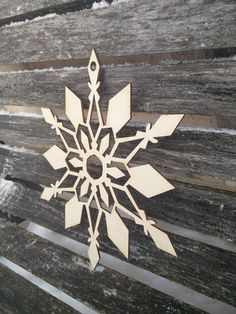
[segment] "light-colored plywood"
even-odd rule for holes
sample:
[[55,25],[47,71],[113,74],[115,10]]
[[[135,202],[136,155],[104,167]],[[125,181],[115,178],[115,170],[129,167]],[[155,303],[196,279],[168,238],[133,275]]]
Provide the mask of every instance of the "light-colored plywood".
[[[154,168],[147,164],[148,165],[144,165],[130,168],[129,170],[130,178],[128,182],[128,184],[144,195],[149,198],[154,196],[168,191],[174,188],[166,179],[157,172]],[[143,179],[146,178],[148,179],[149,184],[147,184],[147,181]]]
[[130,120],[131,116],[131,84],[128,84],[128,85],[112,98],[109,102],[108,112],[107,117],[107,126],[113,127],[112,128],[115,133],[116,133]]
[[[68,129],[47,109],[43,108],[42,111],[46,122],[50,123],[65,145],[65,151],[54,146],[44,155],[54,169],[66,168],[63,177],[50,187],[46,187],[41,197],[46,200],[64,192],[71,192],[75,195],[67,203],[65,209],[65,226],[69,227],[79,224],[81,220],[82,210],[86,210],[89,223],[89,240],[90,245],[88,253],[92,267],[95,268],[99,260],[99,245],[98,241],[99,233],[98,229],[102,217],[105,216],[108,236],[124,255],[128,258],[129,232],[117,211],[120,210],[132,218],[135,222],[143,227],[145,234],[150,235],[157,247],[175,256],[175,251],[167,234],[157,228],[154,221],[147,218],[144,210],[140,209],[129,190],[129,186],[131,186],[148,198],[158,195],[174,188],[170,183],[149,164],[131,168],[131,160],[140,149],[145,149],[148,142],[157,143],[157,138],[171,135],[182,119],[184,115],[163,115],[152,125],[148,124],[144,132],[137,131],[134,136],[118,137],[118,133],[131,118],[131,84],[129,84],[114,96],[110,101],[106,120],[103,118],[99,103],[100,97],[98,90],[100,85],[99,76],[100,65],[94,49],[89,60],[88,70],[90,81],[88,85],[90,89],[89,100],[89,107],[86,118],[84,121],[81,100],[66,87],[66,113],[75,130]],[[115,157],[116,151],[122,143],[133,143],[137,144],[126,157]],[[124,206],[117,195],[117,189],[126,194],[135,211],[131,211],[129,207]],[[90,163],[91,158],[96,158],[100,167],[100,173],[95,175],[91,172]],[[96,130],[92,129],[91,118],[94,110],[97,116],[99,124]],[[73,186],[64,188],[63,184],[69,175],[75,178]],[[70,146],[66,140],[64,133],[73,138],[76,148]],[[96,202],[97,213],[90,209],[92,201]],[[119,183],[119,178],[126,179],[123,183]],[[92,217],[95,213],[96,219],[94,225]],[[122,165],[121,169],[113,163]],[[70,158],[71,154],[77,155]]]
[[83,209],[83,205],[79,202],[77,196],[75,195],[66,203],[65,208],[65,228],[67,228],[80,224],[81,220],[82,213]]

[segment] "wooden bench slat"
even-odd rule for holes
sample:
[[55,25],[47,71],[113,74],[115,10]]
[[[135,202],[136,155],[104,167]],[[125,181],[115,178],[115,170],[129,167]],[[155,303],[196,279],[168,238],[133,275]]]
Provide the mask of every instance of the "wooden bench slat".
[[[176,188],[172,191],[155,197],[148,200],[133,189],[132,191],[141,208],[146,208],[149,216],[198,231],[204,232],[211,235],[214,235],[227,240],[236,240],[235,235],[235,226],[236,193],[183,183],[171,180],[171,182]],[[44,157],[39,154],[18,149],[9,148],[2,146],[0,149],[0,173],[4,176],[9,176],[13,178],[17,178],[34,185],[37,187],[41,184],[48,186],[61,177],[64,171],[57,171],[53,170]]]
[[132,0],[121,5],[107,7],[102,10],[86,10],[58,16],[54,18],[27,23],[14,27],[4,27],[0,28],[1,48],[0,57],[1,63],[21,62],[50,59],[81,58],[88,57],[92,48],[96,47],[102,56],[115,56],[132,54],[151,53],[163,51],[180,51],[207,48],[235,47],[234,24],[234,15],[235,5],[234,1],[203,2],[199,0],[192,3],[184,2],[177,0],[172,0],[167,3],[163,1]]
[[167,308],[170,313],[182,312],[195,313],[201,313],[203,312],[174,299],[147,286],[104,267],[100,266],[97,271],[93,272],[89,269],[89,264],[86,259],[36,236],[24,230],[11,225],[1,225],[0,231],[1,239],[1,245],[0,250],[1,254],[27,270],[29,269],[33,274],[43,279],[77,299],[95,309],[106,313],[110,313],[114,310],[119,313],[137,311],[141,313],[147,313],[166,312]]
[[74,314],[79,313],[70,307],[50,295],[17,274],[6,267],[0,264],[0,313],[17,314],[44,314],[53,313],[70,314]]
[[[178,113],[222,116],[236,116],[236,110],[235,106],[236,96],[235,87],[236,81],[235,77],[236,67],[236,62],[230,59],[227,61],[203,61],[187,63],[150,65],[146,64],[132,65],[126,65],[102,68],[101,73],[101,86],[100,90],[101,100],[100,102],[103,109],[107,109],[109,99],[130,82],[132,85],[132,112],[139,111],[165,113]],[[10,105],[49,107],[56,106],[64,107],[64,88],[66,86],[73,90],[83,101],[85,109],[87,108],[89,91],[87,84],[89,80],[87,72],[87,68],[66,68],[66,69],[18,72],[0,73],[0,100],[1,104]]]
[[[235,254],[231,252],[220,249],[195,241],[172,234],[169,235],[179,257],[176,258],[156,248],[154,244],[150,238],[144,235],[142,228],[127,220],[125,221],[131,231],[130,238],[131,242],[130,255],[130,263],[177,282],[213,297],[231,304],[235,304],[231,292],[234,286],[235,266]],[[81,225],[68,229],[64,229],[64,201],[57,199],[47,202],[41,200],[39,192],[23,186],[21,184],[8,181],[8,188],[3,189],[1,193],[0,204],[1,209],[44,226],[52,230],[70,237],[80,242],[87,244],[88,234],[87,227],[88,229],[87,221],[83,217]],[[112,255],[125,260],[122,255],[108,239],[106,235],[106,230],[105,223],[101,222],[100,245],[102,250]]]

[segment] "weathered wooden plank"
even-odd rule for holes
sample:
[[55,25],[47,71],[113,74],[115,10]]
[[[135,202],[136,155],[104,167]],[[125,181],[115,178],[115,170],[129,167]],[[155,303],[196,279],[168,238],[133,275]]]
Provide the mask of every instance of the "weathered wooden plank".
[[[235,209],[236,193],[196,186],[188,184],[183,184],[179,182],[172,181],[172,183],[175,187],[175,190],[171,193],[161,195],[148,201],[148,205],[147,212],[149,216],[189,228],[200,231],[220,237],[230,241],[235,241]],[[141,208],[143,208],[145,204],[147,207],[147,202],[139,193],[134,193],[137,201]]]
[[[179,128],[188,128],[189,130],[193,129],[215,131],[215,129],[227,129],[233,132],[236,128],[236,117],[230,116],[216,116],[188,114],[185,114],[178,127]],[[37,106],[11,105],[0,105],[0,115],[5,115],[35,117],[42,117],[42,112],[41,107]],[[144,125],[148,123],[154,124],[160,116],[161,114],[155,113],[157,112],[132,111],[132,115],[131,120],[127,125],[133,124],[140,125]],[[65,114],[65,106],[61,107],[53,107],[53,112],[59,119],[66,120],[67,118]],[[96,112],[92,112],[92,123],[97,123],[97,119]],[[104,117],[104,121],[106,121],[107,111],[102,109],[102,114]],[[88,111],[86,108],[84,111],[84,115],[87,116]]]
[[45,7],[52,6],[63,3],[69,2],[71,0],[33,0],[29,1],[23,0],[25,1],[19,0],[14,0],[9,2],[8,0],[1,0],[0,7],[0,19],[6,18],[8,17],[12,17],[16,15],[21,15],[31,11],[34,11]]
[[[171,234],[169,235],[178,255],[178,259],[156,248],[150,238],[144,235],[142,228],[126,220],[126,223],[131,231],[130,236],[131,245],[130,250],[130,262],[135,265],[148,270],[201,292],[207,295],[232,304],[235,302],[232,295],[235,283],[235,254],[195,241]],[[30,220],[75,239],[83,243],[87,243],[88,235],[88,225],[84,215],[81,225],[68,229],[64,230],[64,201],[56,199],[48,203],[40,199],[40,193],[34,190],[25,187],[19,184],[8,181],[1,193],[0,204],[1,209]],[[108,239],[106,235],[106,229],[104,220],[101,225],[100,240],[101,249],[106,252],[125,260],[121,254]]]
[[25,231],[10,225],[1,225],[0,231],[1,237],[1,244],[0,253],[26,269],[30,269],[32,273],[49,282],[75,298],[80,300],[88,304],[94,308],[104,313],[112,313],[114,310],[118,313],[138,313],[154,313],[158,312],[181,313],[185,312],[192,313],[203,313],[192,307],[182,303],[142,284],[104,267],[99,266],[98,271],[90,272],[88,261],[86,259],[55,245]]
[[[209,132],[197,130],[196,131],[180,130],[175,132],[172,136],[161,139],[158,144],[151,145],[150,143],[146,151],[141,151],[133,158],[132,162],[138,164],[150,163],[157,167],[161,172],[169,178],[175,179],[179,181],[233,191],[236,191],[235,183],[236,173],[235,160],[236,138],[235,131]],[[1,133],[0,138],[3,142],[26,147],[39,147],[43,153],[48,148],[55,144],[61,146],[61,142],[50,127],[43,119],[39,118],[0,115]],[[129,127],[125,127],[121,136],[128,134],[133,134],[138,130],[143,130],[143,126],[137,126]],[[127,153],[130,149],[128,145],[122,145],[118,152],[118,156]]]
[[30,2],[26,1],[22,1],[16,0],[10,2],[6,0],[2,0],[0,4],[0,26],[9,24],[12,22],[30,20],[37,17],[41,17],[51,13],[63,14],[64,13],[83,10],[86,9],[91,8],[94,1],[92,0],[50,0],[52,1],[46,0],[31,0]]
[[[109,99],[128,83],[132,83],[133,94],[132,107],[132,111],[141,111],[163,113],[178,113],[208,115],[229,116],[236,116],[236,111],[235,107],[236,95],[235,87],[236,81],[235,76],[236,70],[235,61],[230,59],[222,61],[218,60],[212,61],[203,61],[187,63],[150,65],[146,64],[132,65],[125,65],[110,67],[103,67],[101,71],[101,83],[100,94],[102,97],[100,102],[103,109],[107,109]],[[0,73],[0,103],[5,105],[42,106],[64,106],[64,89],[66,85],[73,90],[76,94],[82,98],[85,108],[87,108],[89,91],[87,83],[89,80],[87,72],[87,68],[64,68],[66,69]]]
[[[146,209],[149,216],[198,231],[217,236],[227,240],[236,240],[235,236],[236,222],[235,216],[236,204],[236,193],[189,184],[182,183],[175,180],[170,180],[176,189],[150,199],[147,199],[133,189],[131,189],[140,207]],[[4,146],[0,147],[0,172],[2,176],[6,176],[21,180],[36,188],[41,184],[48,186],[53,183],[63,175],[64,170],[54,171],[43,156],[31,151]]]
[[183,2],[179,0],[163,1],[143,1],[131,0],[118,6],[110,6],[101,10],[86,10],[58,16],[47,20],[36,21],[13,27],[4,27],[0,29],[1,44],[0,61],[4,63],[53,59],[88,57],[91,51],[92,47],[96,47],[103,56],[115,55],[117,56],[129,54],[152,53],[163,51],[180,51],[204,48],[218,48],[235,46],[234,25],[234,16],[235,4],[233,0],[212,2],[206,1]]
[[[172,173],[175,173],[175,179],[182,181],[184,177],[191,177],[193,180],[198,178],[204,186],[204,177],[205,175],[210,182],[210,177],[214,177],[218,182],[222,181],[223,185],[228,186],[232,185],[232,191],[236,191],[234,183],[236,177],[235,158],[236,137],[234,133],[225,133],[209,132],[194,130],[191,131],[177,130],[172,136],[158,139],[158,144],[150,144],[146,150],[142,150],[136,154],[132,160],[133,163],[141,164],[150,163],[165,173],[167,176]],[[127,155],[127,151],[130,151],[129,145],[123,145],[118,152],[119,156]],[[227,158],[232,158],[232,163],[230,160],[230,166],[228,170],[224,167],[224,162],[227,162]],[[133,127],[124,129],[124,135],[131,131],[136,132],[137,128]]]
[[31,313],[40,314],[56,313],[69,314],[74,314],[79,313],[70,307],[46,293],[39,288],[30,283],[25,279],[20,276],[7,268],[7,267],[0,265],[0,283],[1,281],[0,290],[0,312],[10,314],[33,314]]

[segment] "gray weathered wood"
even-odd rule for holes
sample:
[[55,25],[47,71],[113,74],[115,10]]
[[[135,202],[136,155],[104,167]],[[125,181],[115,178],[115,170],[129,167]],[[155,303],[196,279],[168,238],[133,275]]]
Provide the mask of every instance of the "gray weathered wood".
[[180,313],[202,313],[201,311],[180,302],[144,285],[111,270],[100,266],[96,272],[91,272],[89,268],[89,264],[87,260],[73,253],[46,241],[14,226],[2,224],[0,230],[1,242],[0,253],[17,264],[41,278],[54,285],[65,292],[103,313],[110,313],[115,310],[118,313],[155,313],[159,312]]
[[[235,117],[235,63],[232,59],[177,63],[167,62],[156,65],[140,64],[140,61],[153,59],[155,64],[158,60],[157,55],[174,56],[183,52],[182,60],[188,50],[199,59],[205,51],[213,59],[219,51],[226,52],[235,46],[234,25],[235,4],[233,0],[207,1],[188,1],[172,0],[167,3],[163,1],[143,1],[131,0],[127,3],[102,10],[88,10],[12,26],[0,28],[1,43],[0,64],[19,63],[25,68],[36,67],[39,60],[45,60],[76,59],[78,63],[87,60],[93,47],[97,48],[102,57],[110,62],[121,59],[139,63],[135,65],[103,67],[101,75],[103,109],[107,108],[108,99],[129,82],[133,82],[133,111],[211,115],[222,118]],[[169,138],[161,139],[158,146],[150,145],[147,150],[137,155],[132,163],[139,164],[150,163],[168,177],[174,179],[175,190],[148,200],[132,190],[141,208],[146,209],[149,216],[182,226],[231,241],[235,240],[236,168],[235,156],[236,140],[235,132],[201,132],[181,130]],[[0,253],[69,294],[101,312],[168,313],[196,313],[200,311],[106,268],[99,267],[100,272],[90,273],[87,260],[35,236],[5,221],[0,227]],[[23,219],[28,219],[81,242],[87,244],[88,235],[86,218],[79,226],[64,230],[64,200],[43,201],[40,197],[41,189],[39,184],[49,185],[58,175],[37,152],[58,142],[50,129],[41,119],[0,114],[0,141],[19,146],[27,146],[36,150],[31,152],[23,149],[0,147],[0,175],[9,179],[0,181],[0,209]],[[217,299],[236,305],[233,293],[236,289],[236,261],[233,253],[174,234],[169,235],[179,257],[174,257],[157,249],[150,238],[145,236],[141,227],[134,225],[132,221],[127,221],[130,232],[131,248],[130,263],[177,282]],[[0,103],[5,105],[64,108],[64,85],[68,86],[87,102],[87,69],[67,69],[10,73],[0,73]],[[22,306],[17,303],[23,296],[23,292],[16,292],[18,299],[11,298],[10,289],[11,280],[16,280],[0,268],[0,278],[8,283],[0,291],[4,290],[4,302],[0,311],[19,309],[28,313],[34,304]],[[125,259],[106,237],[106,228],[104,220],[101,225],[101,249],[121,259]],[[135,126],[125,129],[123,135],[138,130]],[[124,154],[130,149],[127,145],[120,149],[119,154]],[[30,289],[26,283],[19,279],[20,288]],[[50,312],[51,300],[45,306]],[[41,0],[37,3],[38,7],[47,0]],[[34,302],[39,302],[33,290]],[[51,5],[57,5],[57,0],[52,0]],[[54,310],[60,312],[60,305]],[[34,0],[29,5],[36,5]]]
[[[236,240],[235,236],[236,222],[235,216],[236,204],[236,193],[221,190],[198,186],[191,184],[186,184],[175,180],[170,182],[176,187],[171,192],[160,195],[151,199],[147,199],[133,189],[132,191],[141,208],[145,208],[149,216],[198,231],[204,232],[208,234],[215,235],[227,240]],[[2,176],[6,176],[17,179],[23,180],[31,186],[38,188],[39,184],[49,186],[62,176],[64,170],[54,171],[43,156],[33,152],[15,151],[3,146],[0,149],[0,172]]]
[[0,312],[4,314],[46,314],[50,313],[63,314],[74,314],[79,313],[73,309],[62,302],[56,299],[32,284],[4,266],[0,265]]
[[[154,244],[150,238],[144,235],[142,228],[126,220],[126,223],[131,231],[130,236],[131,245],[130,250],[130,263],[134,264],[194,289],[205,294],[234,305],[234,300],[231,292],[235,283],[235,254],[195,241],[171,234],[169,235],[178,255],[178,259],[156,248]],[[57,199],[47,202],[40,199],[40,192],[26,187],[20,184],[9,181],[2,190],[0,201],[0,208],[13,214],[33,221],[55,231],[75,239],[83,243],[87,243],[88,235],[88,223],[84,214],[81,225],[68,229],[64,229],[64,201]],[[106,229],[104,220],[101,225],[100,244],[102,250],[125,260],[122,255],[108,239],[106,235]]]
[[[163,113],[182,113],[206,115],[231,116],[236,116],[235,102],[236,98],[235,84],[236,62],[229,59],[222,61],[203,61],[187,63],[150,65],[145,64],[133,65],[126,65],[102,68],[100,80],[101,84],[100,93],[102,97],[101,102],[103,109],[107,108],[109,99],[128,83],[132,83],[133,90],[132,111],[141,111]],[[49,107],[54,106],[64,106],[64,89],[66,85],[73,90],[76,94],[82,98],[85,107],[87,108],[89,91],[87,83],[89,80],[86,68],[76,69],[76,68],[70,70],[64,69],[52,71],[35,71],[0,73],[0,103],[8,105],[39,106]]]
[[24,1],[20,0],[14,0],[10,1],[6,0],[1,0],[0,5],[0,19],[6,18],[8,17],[12,17],[16,15],[24,14],[28,12],[44,8],[45,7],[51,6],[72,1],[70,0],[33,0],[29,1],[25,0]]
[[[55,14],[65,14],[69,12],[73,12],[92,8],[94,1],[92,0],[55,0],[51,1],[43,0],[36,1],[34,0],[29,2],[16,0],[9,2],[3,0],[0,4],[0,26],[11,25],[16,22],[23,22],[27,21],[40,18],[47,18],[50,16],[47,14],[54,14],[49,17],[55,16]],[[108,1],[111,2],[111,0]]]
[[[170,137],[160,139],[158,144],[150,144],[145,151],[140,151],[131,162],[141,164],[150,163],[157,167],[161,172],[169,178],[174,178],[179,181],[218,188],[232,191],[236,191],[235,181],[236,175],[235,157],[236,151],[236,136],[234,132],[230,133],[223,133],[199,131],[186,131],[177,131]],[[55,144],[61,146],[61,142],[49,125],[40,118],[9,116],[0,115],[1,132],[0,139],[7,144],[10,143],[19,146],[41,148],[42,153],[48,148]],[[134,134],[138,130],[143,130],[143,126],[136,126],[132,127],[125,127],[121,136],[128,134]],[[123,145],[119,150],[119,156],[129,151],[129,146]],[[65,125],[68,125],[65,120]]]
[[198,0],[193,2],[176,0],[167,1],[143,1],[131,0],[121,5],[107,7],[102,10],[86,10],[67,14],[44,20],[32,22],[13,27],[4,27],[0,29],[1,47],[0,57],[1,63],[5,63],[42,60],[49,59],[81,58],[89,57],[92,47],[97,48],[99,53],[105,56],[115,56],[131,54],[152,53],[163,51],[180,51],[207,48],[235,47],[234,24],[235,1],[231,0],[223,0],[210,2]]

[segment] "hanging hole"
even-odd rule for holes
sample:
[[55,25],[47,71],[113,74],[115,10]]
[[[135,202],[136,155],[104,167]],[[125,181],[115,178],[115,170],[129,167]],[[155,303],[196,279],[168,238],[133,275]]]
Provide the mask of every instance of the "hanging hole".
[[93,60],[93,62],[91,62],[90,67],[92,71],[95,71],[96,69],[96,64]]

